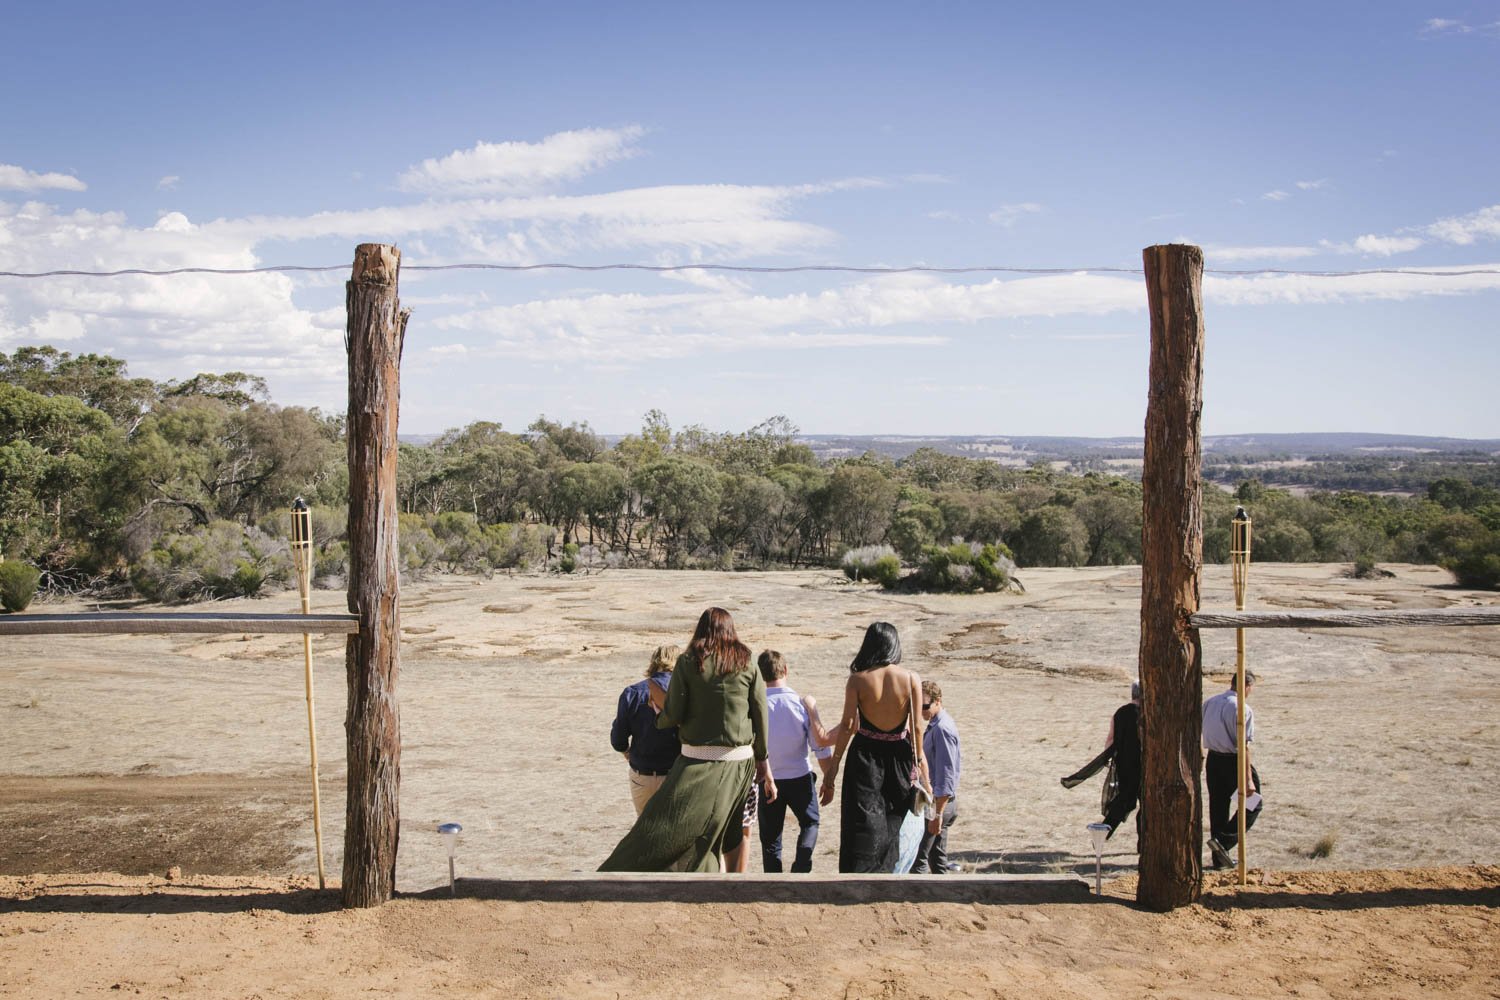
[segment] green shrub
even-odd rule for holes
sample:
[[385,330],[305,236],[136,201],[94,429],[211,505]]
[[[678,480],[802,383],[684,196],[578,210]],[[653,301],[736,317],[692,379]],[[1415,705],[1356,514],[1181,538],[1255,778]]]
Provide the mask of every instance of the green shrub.
[[260,596],[268,583],[288,584],[296,578],[290,553],[283,541],[272,538],[255,527],[245,527],[230,521],[217,521],[198,531],[169,535],[159,539],[131,571],[131,582],[137,592],[148,599],[166,602]]
[[1471,552],[1462,556],[1445,558],[1439,561],[1443,567],[1453,572],[1457,581],[1461,586],[1478,589],[1500,589],[1500,552]]
[[578,544],[570,542],[562,546],[558,567],[562,573],[573,573],[577,567],[577,557],[579,550]]
[[0,606],[7,612],[17,613],[26,610],[36,593],[40,577],[39,571],[27,563],[16,561],[2,561],[0,565]]
[[846,552],[842,560],[843,573],[851,580],[877,583],[888,589],[894,587],[901,577],[901,563],[894,550],[890,546],[877,545],[852,549]]
[[529,566],[542,563],[545,559],[553,529],[544,526],[520,523],[514,524],[497,523],[485,526],[486,550],[486,559],[491,569],[525,568]]
[[1015,564],[1004,546],[960,542],[947,546],[930,546],[924,549],[912,580],[919,589],[937,592],[992,592],[1001,591],[1024,592],[1014,574]]

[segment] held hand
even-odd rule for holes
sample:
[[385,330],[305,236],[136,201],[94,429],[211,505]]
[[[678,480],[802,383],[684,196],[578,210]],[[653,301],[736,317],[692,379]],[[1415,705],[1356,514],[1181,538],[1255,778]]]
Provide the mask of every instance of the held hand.
[[821,806],[828,806],[833,802],[835,795],[835,787],[831,775],[823,781],[820,788],[819,801]]
[[941,814],[936,814],[933,818],[927,821],[926,829],[929,835],[936,836],[941,833],[942,825],[942,819]]
[[756,762],[756,780],[760,783],[765,800],[769,803],[775,801],[777,796],[777,790],[775,781],[770,769],[768,761],[760,760]]

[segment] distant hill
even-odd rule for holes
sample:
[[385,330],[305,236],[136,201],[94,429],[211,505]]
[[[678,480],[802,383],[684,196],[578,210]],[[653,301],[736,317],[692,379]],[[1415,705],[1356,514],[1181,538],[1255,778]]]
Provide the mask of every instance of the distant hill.
[[[1050,436],[960,436],[828,435],[806,434],[799,436],[821,459],[854,456],[870,451],[898,460],[924,447],[946,454],[995,460],[1008,465],[1025,466],[1037,461],[1138,460],[1143,457],[1144,440],[1140,437],[1097,438]],[[1364,433],[1294,433],[1205,436],[1204,442],[1205,457],[1232,456],[1248,460],[1273,457],[1296,458],[1344,458],[1399,455],[1500,454],[1500,439],[1471,439]]]
[[[1143,459],[1143,437],[992,436],[842,435],[800,434],[797,441],[810,446],[817,457],[826,460],[873,452],[896,460],[925,447],[945,454],[994,460],[1002,464],[1024,467],[1038,461],[1069,462],[1084,460],[1113,460],[1123,464]],[[1351,458],[1380,456],[1480,454],[1500,456],[1500,439],[1471,439],[1349,432],[1339,433],[1301,433],[1220,435],[1204,437],[1205,459],[1232,457],[1247,461],[1262,459]],[[439,438],[437,433],[402,433],[401,442],[421,446]],[[602,435],[611,446],[623,435]]]

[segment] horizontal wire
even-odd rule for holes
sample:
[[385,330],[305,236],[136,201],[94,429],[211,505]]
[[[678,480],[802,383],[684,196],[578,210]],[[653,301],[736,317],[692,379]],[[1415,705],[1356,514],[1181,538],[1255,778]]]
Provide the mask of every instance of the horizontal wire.
[[[1143,275],[1143,268],[1105,267],[1056,267],[1052,268],[982,265],[947,267],[914,265],[906,266],[807,265],[765,266],[715,264],[654,265],[627,263],[598,264],[542,263],[535,264],[459,263],[439,265],[404,264],[402,270],[427,272],[461,270],[485,270],[515,272],[562,270],[585,272],[632,271],[659,273],[702,271],[765,274],[824,272],[867,274],[935,273],[940,274],[1002,273],[1033,275],[1059,275],[1093,273]],[[231,275],[298,272],[332,272],[349,270],[350,264],[318,266],[304,265],[276,265],[241,269],[197,267],[166,269],[130,268],[110,271],[69,269],[38,272],[0,271],[0,277],[35,279],[72,276],[82,277],[169,276],[189,274]],[[1232,269],[1205,268],[1203,273],[1218,276],[1248,277],[1259,276],[1351,277],[1379,275],[1406,275],[1430,277],[1451,277],[1500,274],[1498,268],[1474,268],[1451,270],[1404,268],[1385,268],[1354,270]]]

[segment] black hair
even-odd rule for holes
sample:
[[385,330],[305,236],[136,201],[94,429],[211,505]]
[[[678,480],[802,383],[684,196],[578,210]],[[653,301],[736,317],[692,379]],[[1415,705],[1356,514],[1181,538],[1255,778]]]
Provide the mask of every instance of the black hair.
[[887,665],[900,664],[902,657],[901,645],[898,632],[895,626],[887,622],[874,622],[867,629],[860,649],[850,666],[851,673],[864,671]]

